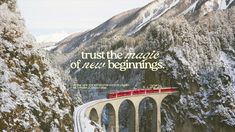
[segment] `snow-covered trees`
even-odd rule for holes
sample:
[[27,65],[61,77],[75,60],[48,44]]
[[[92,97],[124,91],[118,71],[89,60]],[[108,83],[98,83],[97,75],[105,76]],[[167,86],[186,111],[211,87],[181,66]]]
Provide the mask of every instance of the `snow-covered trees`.
[[50,66],[50,62],[43,52],[39,51],[34,51],[32,47],[34,42],[31,36],[27,32],[24,25],[24,22],[15,6],[16,2],[15,0],[0,0],[0,105],[0,130],[13,131],[48,131],[52,130],[59,131],[72,131],[72,115],[70,97],[68,96],[67,91],[59,76],[59,74],[55,69]]

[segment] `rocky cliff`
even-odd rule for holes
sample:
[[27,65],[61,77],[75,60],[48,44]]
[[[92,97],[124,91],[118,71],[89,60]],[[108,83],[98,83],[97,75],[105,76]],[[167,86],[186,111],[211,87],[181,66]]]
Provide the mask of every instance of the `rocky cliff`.
[[3,131],[54,131],[72,131],[72,107],[70,98],[62,81],[60,78],[59,72],[50,66],[50,60],[46,57],[44,52],[33,50],[34,40],[28,33],[25,28],[24,21],[16,7],[16,0],[0,0],[0,105],[0,130]]

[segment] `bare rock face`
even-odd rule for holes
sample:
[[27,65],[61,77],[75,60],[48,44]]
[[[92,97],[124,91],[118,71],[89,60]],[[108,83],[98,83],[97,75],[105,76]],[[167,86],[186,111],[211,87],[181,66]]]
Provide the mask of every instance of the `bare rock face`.
[[34,130],[39,131],[48,131],[52,130],[57,131],[72,131],[72,121],[71,110],[72,106],[65,87],[61,80],[58,72],[50,66],[50,61],[45,57],[45,53],[39,51],[35,51],[31,48],[34,42],[31,36],[27,32],[24,25],[24,22],[16,8],[16,0],[0,0],[0,105],[0,130],[13,131],[30,131]]

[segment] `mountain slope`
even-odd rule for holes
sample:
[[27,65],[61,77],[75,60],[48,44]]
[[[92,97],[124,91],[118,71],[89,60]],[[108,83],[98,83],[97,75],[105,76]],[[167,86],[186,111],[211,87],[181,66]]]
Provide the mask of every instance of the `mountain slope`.
[[78,48],[84,44],[88,45],[100,38],[110,35],[116,34],[125,35],[134,35],[143,28],[150,23],[154,21],[162,16],[169,17],[169,18],[182,15],[186,16],[187,19],[196,19],[206,14],[211,11],[225,9],[235,4],[235,0],[227,0],[226,2],[223,0],[190,0],[192,1],[184,0],[157,0],[159,1],[154,1],[145,6],[141,8],[135,9],[125,12],[113,17],[96,28],[86,32],[82,34],[71,37],[66,42],[62,41],[58,43],[58,47],[53,50],[54,52],[70,54],[74,52]]
[[25,28],[24,22],[17,9],[15,0],[0,0],[0,105],[0,131],[16,131],[20,132],[25,131],[72,131],[72,105],[71,100],[57,70],[53,69],[44,52],[36,51],[33,48],[33,43],[35,43]]

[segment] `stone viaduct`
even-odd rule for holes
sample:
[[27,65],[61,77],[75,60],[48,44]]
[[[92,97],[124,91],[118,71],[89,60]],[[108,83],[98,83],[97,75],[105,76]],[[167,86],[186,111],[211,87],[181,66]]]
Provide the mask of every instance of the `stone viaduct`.
[[128,123],[129,128],[128,132],[139,132],[140,119],[139,112],[138,113],[140,106],[141,101],[142,101],[147,98],[151,99],[154,103],[153,116],[154,121],[152,121],[156,124],[152,125],[151,126],[151,130],[154,132],[161,132],[161,112],[160,112],[162,100],[167,96],[170,95],[175,94],[178,92],[176,91],[172,92],[156,93],[149,94],[135,95],[110,99],[103,100],[99,101],[96,103],[85,108],[85,117],[89,117],[89,119],[95,122],[101,126],[101,122],[102,112],[104,108],[108,109],[109,113],[108,114],[108,118],[109,122],[108,127],[108,132],[119,132],[119,111],[120,107],[123,102],[127,102],[129,106],[131,111],[131,115],[128,116],[135,120],[133,121]]

